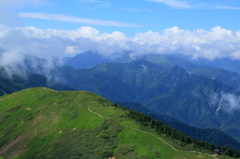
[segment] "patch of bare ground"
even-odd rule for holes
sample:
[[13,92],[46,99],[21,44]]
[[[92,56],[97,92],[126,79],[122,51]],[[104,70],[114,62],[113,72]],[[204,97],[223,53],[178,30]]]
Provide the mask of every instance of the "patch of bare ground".
[[36,117],[32,123],[34,125],[38,123],[39,122],[40,122],[45,119],[45,116],[41,115],[37,116],[39,117]]
[[56,123],[58,121],[58,117],[57,116],[53,114],[53,118],[52,119],[53,123]]
[[108,159],[117,159],[114,157],[108,157]]
[[18,156],[22,154],[25,150],[24,142],[25,144],[26,140],[28,140],[25,136],[21,135],[20,136],[14,139],[13,139],[10,141],[4,146],[0,149],[0,156],[2,156],[4,158],[8,158]]

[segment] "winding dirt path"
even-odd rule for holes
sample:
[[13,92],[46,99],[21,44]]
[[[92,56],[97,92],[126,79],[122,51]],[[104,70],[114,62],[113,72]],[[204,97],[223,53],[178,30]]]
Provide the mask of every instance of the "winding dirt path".
[[[187,152],[185,151],[187,150],[182,150],[174,148],[173,146],[166,142],[161,138],[151,133],[144,131],[143,131],[139,129],[127,126],[123,126],[125,127],[129,127],[128,128],[134,129],[143,133],[148,134],[160,140],[165,144],[172,148],[173,150],[178,151],[182,151]],[[98,113],[91,110],[87,107],[88,111],[92,112],[92,113],[96,114],[102,118],[103,120],[104,118],[104,117]],[[214,159],[218,159],[216,155],[213,155],[205,153],[204,154],[214,158]],[[200,153],[202,152],[193,151],[186,151],[188,152]]]
[[[157,136],[153,134],[143,131],[139,129],[133,128],[134,127],[124,126],[132,129],[134,129],[143,133],[148,134],[160,140],[164,143],[169,146],[174,150],[178,151],[179,150],[175,148],[171,145],[165,142],[164,140]],[[183,151],[182,149],[181,151]]]
[[103,119],[104,119],[103,116],[98,113],[95,112],[91,110],[87,107],[88,111],[92,112],[92,113],[96,114],[102,118]]
[[[169,146],[174,150],[177,151],[192,152],[196,153],[200,153],[202,152],[192,151],[182,150],[174,148],[174,147],[166,142],[161,138],[155,135],[148,132],[143,131],[139,129],[127,126],[124,126],[132,129],[134,129],[143,133],[148,134],[160,140],[164,143]],[[204,154],[214,158],[214,159],[218,159],[216,155],[213,155],[205,153]]]

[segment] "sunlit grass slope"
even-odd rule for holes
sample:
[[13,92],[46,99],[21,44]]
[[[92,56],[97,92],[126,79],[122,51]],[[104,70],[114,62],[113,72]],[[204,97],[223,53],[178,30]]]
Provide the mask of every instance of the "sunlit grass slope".
[[[47,158],[60,159],[96,158],[102,158],[115,157],[116,159],[129,158],[163,158],[167,159],[172,158],[180,159],[184,159],[213,158],[205,153],[175,150],[171,147],[163,142],[155,136],[153,136],[144,130],[142,131],[140,126],[126,117],[127,110],[114,107],[114,105],[106,100],[92,93],[84,91],[78,91],[72,92],[64,91],[60,92],[44,88],[33,88],[0,97],[0,155],[5,159],[13,157],[17,157],[25,159],[38,159]],[[157,136],[165,140],[164,136]]]

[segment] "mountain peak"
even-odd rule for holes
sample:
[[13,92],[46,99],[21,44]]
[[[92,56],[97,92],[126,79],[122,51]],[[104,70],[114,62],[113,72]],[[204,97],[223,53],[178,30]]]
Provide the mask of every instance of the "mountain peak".
[[176,86],[178,84],[184,82],[184,83],[188,81],[189,81],[189,80],[191,77],[191,73],[187,72],[186,70],[182,68],[177,65],[175,65],[168,76],[165,77],[164,81],[166,85]]

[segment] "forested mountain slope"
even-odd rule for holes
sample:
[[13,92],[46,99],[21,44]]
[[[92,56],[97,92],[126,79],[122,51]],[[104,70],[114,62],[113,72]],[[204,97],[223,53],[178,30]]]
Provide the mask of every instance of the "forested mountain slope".
[[60,84],[51,79],[49,79],[45,76],[37,74],[24,72],[19,70],[19,74],[18,75],[14,74],[12,75],[8,75],[6,70],[4,68],[0,68],[0,95],[13,93],[14,92],[24,89],[32,87],[38,87],[43,86],[41,87],[46,87],[57,90],[76,90],[76,89]]

